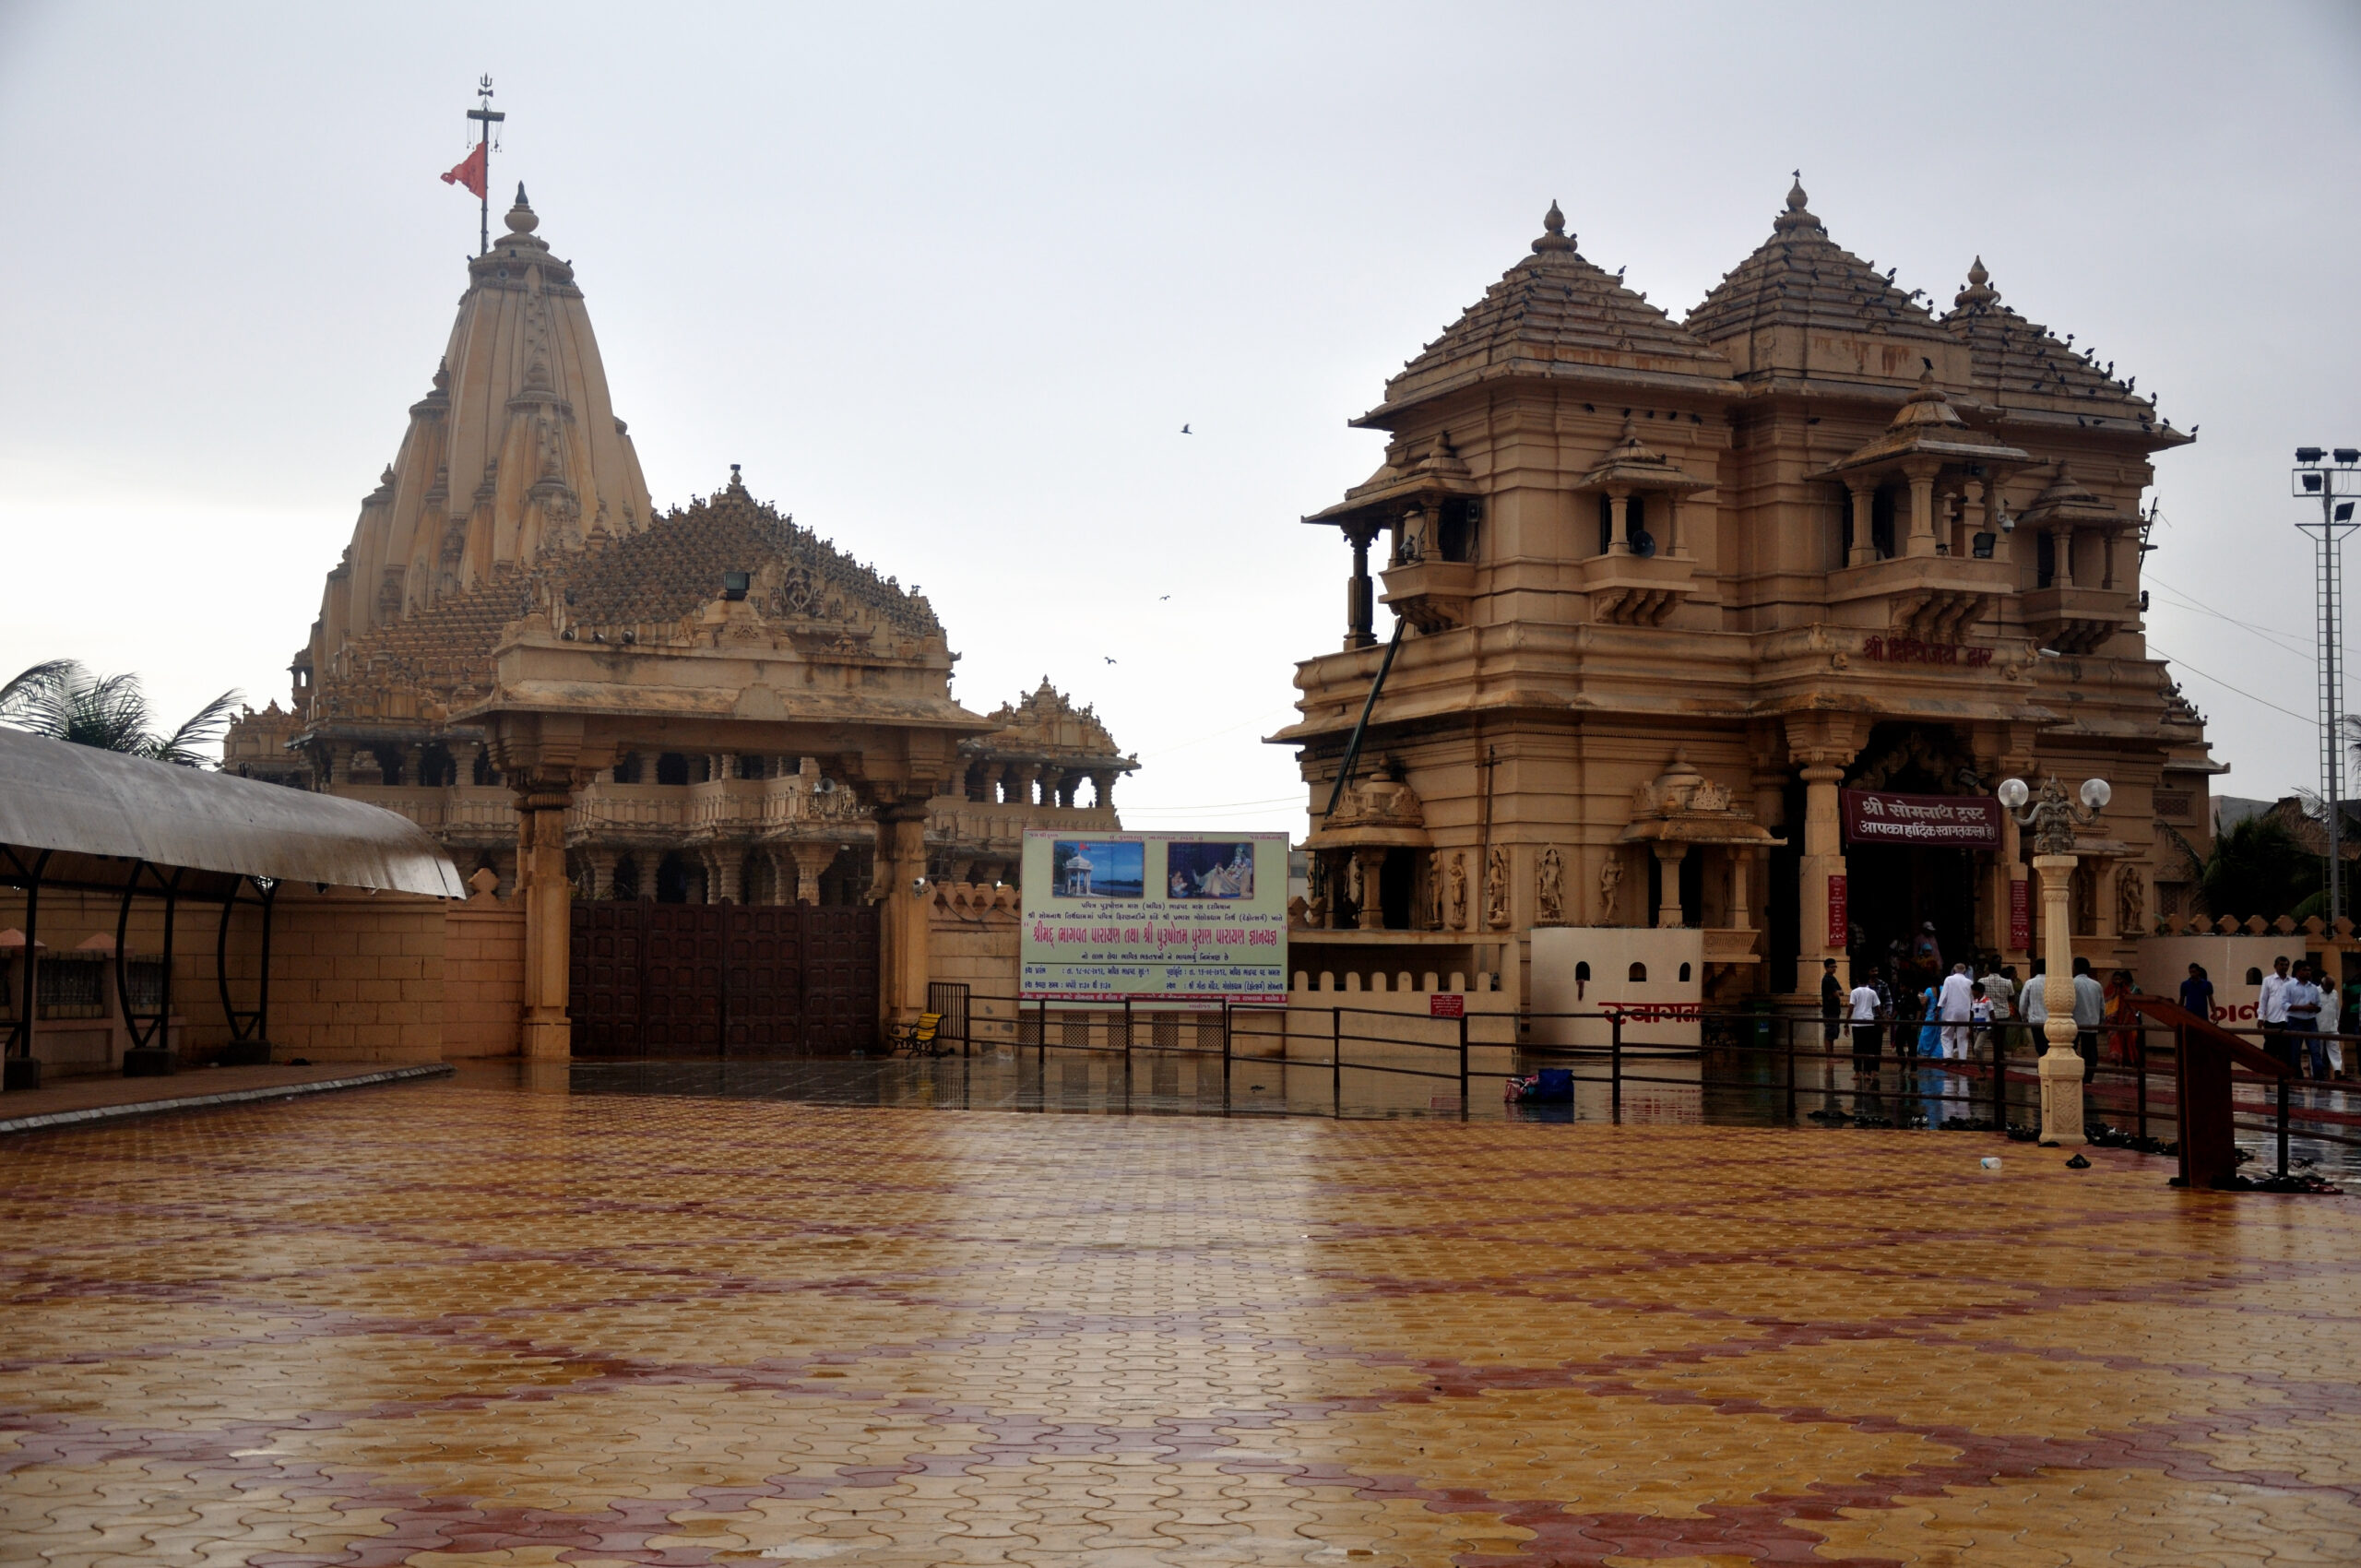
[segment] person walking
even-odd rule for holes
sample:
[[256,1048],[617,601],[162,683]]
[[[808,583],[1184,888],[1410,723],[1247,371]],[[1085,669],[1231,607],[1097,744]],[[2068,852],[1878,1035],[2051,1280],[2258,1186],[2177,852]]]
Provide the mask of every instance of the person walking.
[[2325,1049],[2318,1032],[2318,1018],[2321,1005],[2320,988],[2312,981],[2309,962],[2298,961],[2294,967],[2291,981],[2281,992],[2285,1013],[2284,1030],[2290,1065],[2297,1076],[2304,1076],[2308,1059],[2313,1078],[2325,1077],[2326,1067]]
[[1874,965],[1848,994],[1848,1015],[1852,1034],[1853,1076],[1856,1118],[1866,1119],[1877,1106],[1882,1025],[1880,1018],[1885,1005],[1875,981],[1880,977]]
[[2316,1023],[2321,1049],[2326,1054],[2327,1076],[2331,1080],[2342,1077],[2343,1070],[2341,1039],[2341,1021],[2343,1014],[2342,988],[2327,981],[2324,974],[2319,987],[2321,999]]
[[1820,997],[1824,1027],[1823,1049],[1833,1051],[1844,1025],[1844,1019],[1848,1009],[1849,992],[1837,975],[1837,959],[1829,956],[1823,960],[1823,973],[1821,979]]
[[2098,1051],[2098,1029],[2105,1019],[2107,1002],[2103,987],[2091,973],[2088,958],[2077,956],[2072,961],[2073,1016],[2076,1028],[2076,1050],[2084,1062],[2083,1080],[2087,1084],[2094,1078]]
[[2273,959],[2272,972],[2262,979],[2258,994],[2256,1018],[2262,1034],[2262,1048],[2295,1070],[2299,1070],[2289,1053],[2285,1025],[2287,1015],[2284,1001],[2284,992],[2291,980],[2289,957],[2282,954]]
[[2189,976],[2181,982],[2178,992],[2178,1004],[2183,1010],[2201,1019],[2211,1020],[2213,1016],[2214,991],[2206,971],[2201,965],[2192,962],[2189,967]]
[[1966,1058],[1975,982],[1965,963],[1953,965],[1951,974],[1942,980],[1939,999],[1940,1013],[1944,1025],[1941,1034],[1941,1056],[1952,1061]]

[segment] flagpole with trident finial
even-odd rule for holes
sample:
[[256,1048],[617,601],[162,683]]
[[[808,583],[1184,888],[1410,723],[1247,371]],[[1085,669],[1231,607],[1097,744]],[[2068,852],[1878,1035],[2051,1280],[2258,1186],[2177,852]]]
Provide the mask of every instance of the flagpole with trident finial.
[[492,124],[504,120],[504,113],[493,110],[490,105],[493,93],[492,78],[486,74],[481,77],[479,90],[481,105],[467,112],[467,117],[480,123],[481,130],[482,160],[481,202],[480,255],[489,253],[489,192],[492,185],[489,172],[489,144]]

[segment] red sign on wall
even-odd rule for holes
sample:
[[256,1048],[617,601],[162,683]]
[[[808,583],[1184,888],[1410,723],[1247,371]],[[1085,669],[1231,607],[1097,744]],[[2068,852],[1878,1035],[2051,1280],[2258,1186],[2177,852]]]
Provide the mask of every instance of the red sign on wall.
[[1430,1017],[1461,1018],[1465,1014],[1465,1004],[1464,993],[1432,993],[1430,997]]
[[1849,944],[1848,884],[1846,874],[1835,873],[1827,877],[1827,918],[1826,946],[1842,952]]
[[2023,879],[2012,879],[2010,884],[2010,947],[2011,951],[2022,951],[2029,948],[2031,933],[2030,909],[2030,884]]

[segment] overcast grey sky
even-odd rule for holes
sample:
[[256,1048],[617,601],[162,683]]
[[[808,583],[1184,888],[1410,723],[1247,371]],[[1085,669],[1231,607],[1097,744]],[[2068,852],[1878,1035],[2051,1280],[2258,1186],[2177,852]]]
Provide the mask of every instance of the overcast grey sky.
[[2162,457],[2151,635],[2207,714],[2228,794],[2273,796],[2316,778],[2308,560],[2285,473],[2297,443],[2361,444],[2354,362],[2361,7],[2346,5],[1023,6],[70,6],[0,1],[0,668],[61,654],[142,673],[173,719],[225,685],[279,696],[331,565],[443,349],[476,235],[475,203],[434,177],[462,156],[476,76],[489,71],[508,118],[494,179],[527,183],[549,242],[576,265],[613,386],[659,505],[716,488],[739,461],[754,491],[932,599],[963,658],[956,695],[987,711],[1050,673],[1145,764],[1119,799],[1133,824],[1303,827],[1290,753],[1256,742],[1287,719],[1293,661],[1336,646],[1346,555],[1333,532],[1297,525],[1376,465],[1380,437],[1346,429],[1401,364],[1520,256],[1555,197],[1586,254],[1679,315],[1765,236],[1796,165],[1835,240],[1946,302],[1979,252],[2009,303],[2116,362],[2199,444]]

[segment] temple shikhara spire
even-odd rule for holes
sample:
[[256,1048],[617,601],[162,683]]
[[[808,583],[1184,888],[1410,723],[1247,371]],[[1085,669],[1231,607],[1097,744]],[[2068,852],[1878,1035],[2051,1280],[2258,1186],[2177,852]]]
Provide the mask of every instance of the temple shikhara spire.
[[[504,890],[561,884],[581,901],[811,906],[845,911],[833,940],[868,941],[888,998],[883,1015],[863,1001],[844,1018],[898,1016],[925,997],[918,890],[938,882],[981,886],[959,897],[1013,928],[1014,890],[1027,827],[1115,832],[1114,783],[1134,766],[1096,716],[1049,683],[985,717],[952,700],[949,637],[928,600],[755,496],[737,463],[712,492],[658,512],[624,421],[617,416],[575,265],[554,254],[521,182],[500,232],[467,266],[467,288],[429,384],[326,581],[310,638],[293,659],[291,703],[243,716],[224,743],[229,771],[372,800],[425,825],[460,865]],[[531,1049],[564,1040],[563,972],[528,1011]],[[552,750],[540,708],[555,702],[564,732],[604,738]]]

